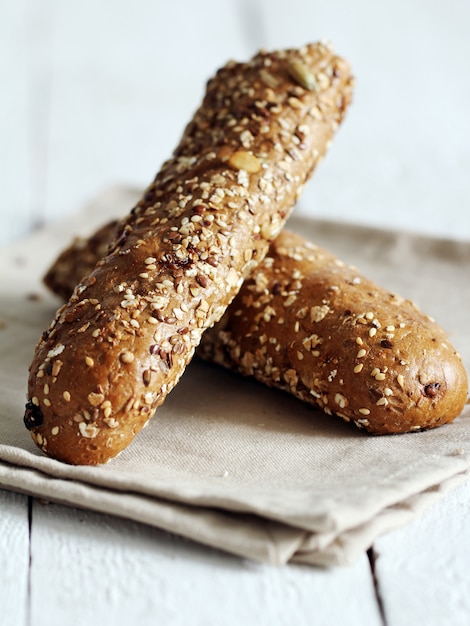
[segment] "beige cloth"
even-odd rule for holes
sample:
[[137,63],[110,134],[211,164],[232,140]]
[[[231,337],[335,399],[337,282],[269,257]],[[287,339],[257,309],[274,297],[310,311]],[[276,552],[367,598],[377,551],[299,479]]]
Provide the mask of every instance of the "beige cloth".
[[[147,427],[118,458],[103,467],[72,467],[44,457],[32,442],[22,422],[28,367],[35,343],[52,316],[59,302],[41,286],[40,278],[58,251],[78,232],[88,233],[101,223],[132,206],[136,191],[118,189],[108,192],[79,216],[48,228],[0,252],[0,486],[48,499],[145,522],[242,556],[276,564],[294,561],[325,565],[351,562],[359,553],[370,546],[376,536],[404,523],[470,473],[470,405],[454,423],[433,431],[395,436],[371,437],[280,392],[204,363],[191,363],[181,381]],[[296,218],[289,225],[349,262],[357,265],[365,274],[418,303],[445,327],[470,371],[470,335],[468,331],[470,243],[455,243]]]

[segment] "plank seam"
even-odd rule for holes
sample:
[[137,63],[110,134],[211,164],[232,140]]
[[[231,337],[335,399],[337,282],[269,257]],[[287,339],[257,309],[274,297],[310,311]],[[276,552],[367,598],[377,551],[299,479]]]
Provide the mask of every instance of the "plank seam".
[[26,625],[31,626],[31,590],[32,568],[32,529],[33,507],[33,498],[30,496],[28,496],[28,536],[29,546],[27,583],[27,587],[26,600],[27,604],[26,609]]
[[383,626],[387,626],[387,620],[384,605],[380,583],[378,579],[376,568],[376,564],[379,554],[374,550],[373,546],[367,550],[367,555],[369,562],[372,577],[373,581],[374,591],[378,607],[381,620]]

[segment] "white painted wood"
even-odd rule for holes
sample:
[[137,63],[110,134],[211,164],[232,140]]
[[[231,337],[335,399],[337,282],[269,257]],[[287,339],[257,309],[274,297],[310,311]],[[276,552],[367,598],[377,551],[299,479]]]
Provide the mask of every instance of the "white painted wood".
[[0,623],[4,626],[23,626],[27,625],[28,607],[29,538],[28,509],[28,500],[26,496],[0,490]]
[[411,524],[378,540],[375,546],[378,555],[376,571],[388,626],[408,626],[412,624],[425,624],[429,626],[440,626],[447,624],[454,626],[468,626],[470,619],[469,569],[470,563],[470,534],[468,526],[468,519],[470,512],[470,484],[466,483],[450,492],[445,499],[432,507]]
[[470,238],[470,224],[465,207],[469,193],[470,127],[467,110],[470,99],[470,76],[465,63],[470,54],[470,40],[466,35],[470,4],[457,0],[444,4],[438,0],[396,1],[391,6],[360,0],[356,2],[291,0],[231,0],[226,2],[178,0],[168,3],[137,0],[133,3],[85,0],[81,4],[48,0],[40,2],[2,0],[0,19],[0,76],[3,84],[0,112],[2,183],[0,190],[0,209],[7,218],[0,233],[0,243],[29,229],[34,222],[53,219],[76,208],[110,184],[127,181],[145,186],[171,151],[198,101],[205,80],[222,61],[230,57],[245,58],[260,46],[277,47],[328,37],[335,41],[337,49],[351,59],[357,78],[355,103],[316,179],[307,189],[300,208],[323,216],[466,238]]
[[334,624],[375,626],[381,624],[366,555],[352,567],[326,571],[304,566],[272,567],[241,560],[136,523],[56,505],[42,505],[34,504],[33,515],[31,588],[31,626],[90,626],[108,624],[118,626],[131,624],[169,626],[199,624],[219,626],[260,625],[309,625],[328,626]]
[[470,52],[468,25],[470,18],[470,3],[454,0],[443,3],[439,0],[397,0],[391,3],[357,0],[353,2],[324,0],[260,0],[264,10],[263,44],[269,48],[291,46],[323,38],[333,41],[338,52],[349,58],[357,80],[353,104],[325,160],[299,202],[304,210],[319,216],[386,227],[409,229],[424,233],[470,239],[470,219],[466,203],[470,193],[470,120],[468,113],[470,98],[470,73],[466,70]]
[[2,225],[0,229],[0,246],[28,232],[31,228],[33,217],[29,207],[31,175],[29,114],[30,116],[29,85],[28,4],[27,0],[9,1],[5,0],[0,3],[0,182],[0,217]]
[[48,151],[47,218],[53,219],[79,206],[116,181],[128,181],[144,186],[150,183],[163,161],[170,156],[201,98],[206,81],[221,64],[233,57],[244,58],[247,54],[236,1],[222,2],[177,0],[173,2],[150,2],[146,0],[127,2],[85,0],[79,3],[56,2],[52,35],[54,48],[50,132]]
[[[398,0],[388,3],[306,0],[217,0],[132,1],[0,0],[0,245],[19,237],[41,220],[51,220],[78,207],[111,183],[147,184],[173,148],[202,93],[204,80],[228,57],[245,58],[261,46],[278,47],[329,37],[351,61],[358,79],[355,102],[329,154],[307,192],[300,208],[330,218],[418,230],[425,233],[470,238],[469,188],[470,142],[470,75],[468,71],[470,4],[459,0]],[[122,624],[317,624],[380,624],[365,554],[353,567],[326,571],[297,566],[278,569],[245,562],[141,525],[53,505],[34,505],[33,526],[32,597],[28,600],[29,547],[27,497],[0,491],[0,624],[7,626]],[[377,541],[377,572],[389,626],[415,624],[468,624],[468,589],[470,485],[460,487],[414,523]]]

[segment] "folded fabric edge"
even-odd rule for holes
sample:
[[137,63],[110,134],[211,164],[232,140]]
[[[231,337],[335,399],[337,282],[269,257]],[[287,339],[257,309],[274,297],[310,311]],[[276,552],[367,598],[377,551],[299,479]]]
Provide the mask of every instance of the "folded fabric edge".
[[[428,464],[433,460],[433,472],[428,466],[426,480],[422,479],[422,472],[417,471],[424,460],[416,459],[412,478],[404,491],[397,491],[397,483],[401,482],[402,475],[410,472],[410,466],[402,468],[400,472],[396,472],[390,484],[381,484],[382,496],[367,511],[348,505],[331,502],[331,510],[306,515],[305,511],[296,511],[292,508],[289,513],[272,511],[256,502],[246,503],[236,494],[230,494],[224,486],[224,494],[205,494],[195,493],[193,488],[182,486],[175,490],[175,486],[142,484],[134,481],[116,481],[112,475],[103,474],[98,482],[95,475],[90,476],[94,468],[68,466],[55,460],[40,457],[19,448],[0,445],[0,462],[8,466],[36,472],[45,479],[62,481],[66,484],[76,483],[84,488],[99,489],[111,493],[116,497],[120,494],[132,495],[137,498],[149,498],[161,502],[166,502],[169,506],[178,505],[190,509],[215,510],[224,515],[239,516],[248,515],[304,533],[309,533],[318,540],[333,537],[342,536],[349,531],[358,528],[379,516],[381,512],[400,505],[404,501],[450,479],[455,475],[470,471],[470,460],[467,455],[449,451],[447,455],[452,462],[442,467],[440,457],[433,455],[426,460]],[[35,495],[43,496],[40,491]]]
[[346,531],[335,537],[331,537],[328,543],[328,536],[308,535],[304,543],[292,557],[291,562],[325,567],[338,566],[349,566],[364,552],[370,549],[380,536],[397,529],[418,518],[421,513],[439,501],[451,490],[470,479],[470,469],[453,476],[427,489],[383,510],[368,522]]
[[463,472],[387,508],[367,522],[337,535],[333,533],[310,533],[257,516],[226,513],[209,508],[196,508],[182,504],[163,501],[156,498],[120,492],[118,495],[106,489],[43,475],[35,470],[13,467],[0,461],[0,487],[24,494],[44,498],[56,503],[90,510],[150,525],[208,546],[240,557],[273,565],[283,565],[289,563],[301,563],[313,566],[327,567],[352,565],[363,552],[367,551],[378,537],[404,525],[414,519],[423,511],[439,500],[451,489],[470,478],[470,471]]
[[106,488],[53,477],[32,469],[19,467],[0,461],[0,487],[12,491],[48,500],[55,503],[89,510],[146,524],[226,552],[240,557],[273,565],[282,565],[287,563],[300,546],[304,543],[306,532],[268,519],[248,514],[235,514],[209,508],[197,508],[148,496],[122,492],[113,492]]

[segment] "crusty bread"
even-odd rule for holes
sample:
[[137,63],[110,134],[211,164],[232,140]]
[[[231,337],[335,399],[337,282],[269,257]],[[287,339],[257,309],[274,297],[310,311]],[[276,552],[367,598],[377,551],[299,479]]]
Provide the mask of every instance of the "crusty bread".
[[[374,434],[399,433],[435,427],[452,421],[462,410],[466,400],[468,385],[466,374],[460,358],[439,326],[418,310],[414,304],[382,289],[326,251],[284,230],[271,246],[267,257],[251,273],[220,322],[204,333],[197,355],[265,383],[284,390],[305,401],[337,415]],[[80,277],[73,269],[82,268],[85,260],[93,266],[106,251],[115,227],[114,221],[99,230],[90,240],[77,240],[60,255],[47,274],[46,282],[53,291],[67,298]]]
[[73,464],[98,464],[110,460],[130,443],[180,378],[204,331],[220,318],[252,268],[264,258],[270,242],[278,235],[302,188],[326,150],[350,100],[353,83],[348,64],[324,44],[312,44],[301,49],[269,53],[261,52],[246,64],[229,63],[209,81],[203,103],[188,126],[178,147],[129,216],[122,222],[110,252],[77,287],[38,344],[30,370],[25,423],[37,445],[51,457]]
[[419,310],[415,304],[381,288],[326,251],[307,242],[297,235],[284,231],[271,246],[268,256],[252,273],[221,321],[205,333],[198,354],[202,357],[286,391],[374,434],[402,433],[435,427],[452,421],[464,408],[468,390],[468,380],[461,359],[438,324]]
[[44,282],[49,289],[65,300],[69,300],[76,286],[88,275],[92,272],[99,261],[106,257],[117,235],[120,224],[119,220],[114,220],[101,227],[89,237],[76,237],[70,245],[56,259],[44,277]]

